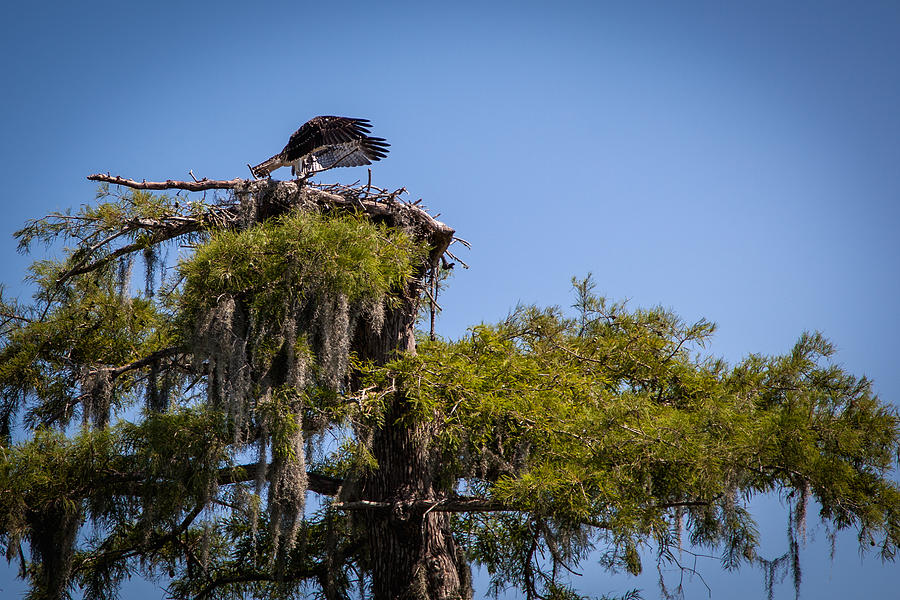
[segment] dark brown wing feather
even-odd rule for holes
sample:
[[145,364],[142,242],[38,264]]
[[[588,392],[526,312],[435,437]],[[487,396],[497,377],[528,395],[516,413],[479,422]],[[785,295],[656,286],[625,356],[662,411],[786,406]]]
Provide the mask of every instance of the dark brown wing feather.
[[254,174],[259,177],[267,175],[281,166],[291,165],[295,175],[303,177],[322,170],[336,167],[365,165],[382,159],[387,155],[389,146],[384,138],[369,137],[371,122],[366,119],[332,116],[319,116],[312,118],[291,135],[287,144],[280,153],[253,168]]
[[282,152],[283,158],[287,161],[292,161],[310,154],[332,145],[342,144],[356,140],[366,138],[370,130],[370,122],[365,119],[331,116],[319,116],[310,120],[300,127],[290,138]]

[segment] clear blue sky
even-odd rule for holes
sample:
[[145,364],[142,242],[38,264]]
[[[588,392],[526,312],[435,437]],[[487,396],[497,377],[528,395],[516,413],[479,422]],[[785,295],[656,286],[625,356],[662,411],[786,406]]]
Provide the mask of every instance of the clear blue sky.
[[[289,133],[312,115],[327,114],[367,117],[392,144],[391,155],[372,170],[375,185],[406,188],[474,245],[461,255],[472,267],[457,272],[442,300],[441,334],[454,338],[479,321],[497,321],[519,302],[567,305],[570,277],[593,272],[603,294],[641,306],[664,305],[691,320],[706,316],[721,327],[710,350],[734,362],[748,352],[786,352],[802,330],[823,330],[839,347],[838,361],[852,371],[872,377],[882,398],[896,403],[900,395],[898,296],[900,288],[900,3],[875,1],[538,3],[311,3],[293,2],[12,3],[4,8],[0,32],[4,83],[0,164],[5,172],[0,240],[0,281],[16,285],[29,259],[15,255],[11,234],[25,219],[92,200],[95,187],[83,177],[97,171],[149,179],[247,176],[247,168],[281,149]],[[900,586],[900,568],[870,557],[861,563],[852,537],[843,538],[831,563],[823,529],[818,528],[804,553],[804,598],[893,597]],[[763,598],[762,577],[758,570],[720,577],[715,560],[698,563],[716,598]],[[586,562],[580,588],[596,595],[640,586],[648,599],[658,595],[654,568],[638,580],[608,576]],[[783,552],[785,522],[771,499],[760,501],[770,555]],[[0,597],[18,596],[13,569],[0,564]],[[346,182],[367,176],[364,169],[342,170],[329,176]],[[143,585],[134,585],[130,598],[160,598]],[[689,598],[706,597],[706,589],[696,581],[688,585]],[[788,582],[776,589],[776,598],[791,598],[794,592]]]

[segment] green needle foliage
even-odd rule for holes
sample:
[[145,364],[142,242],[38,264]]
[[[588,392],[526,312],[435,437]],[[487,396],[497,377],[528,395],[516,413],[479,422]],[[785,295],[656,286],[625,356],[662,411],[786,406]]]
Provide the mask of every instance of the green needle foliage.
[[441,423],[435,445],[448,479],[462,481],[466,490],[506,506],[514,515],[465,517],[457,520],[457,534],[466,539],[472,558],[487,566],[496,584],[528,586],[535,556],[544,550],[553,562],[575,562],[601,542],[607,566],[640,573],[639,549],[651,542],[661,557],[674,559],[685,534],[692,544],[720,551],[726,569],[757,560],[757,531],[746,502],[756,494],[775,491],[791,499],[793,539],[803,532],[807,502],[812,496],[820,506],[820,517],[836,530],[855,526],[865,546],[879,546],[883,558],[894,558],[900,538],[900,492],[890,477],[898,456],[897,413],[873,396],[869,380],[857,378],[826,362],[834,348],[819,334],[804,334],[787,356],[765,357],[753,354],[736,366],[695,355],[714,331],[706,320],[688,326],[666,310],[629,310],[593,295],[591,279],[575,281],[577,313],[570,317],[555,308],[519,307],[504,323],[478,326],[457,342],[422,342],[418,356],[406,357],[369,374],[381,386],[388,379],[403,382],[404,394],[416,405],[416,417]]
[[[417,350],[377,362],[354,357],[355,342],[382,331],[388,313],[410,304],[409,292],[423,276],[428,249],[411,226],[386,226],[364,216],[294,207],[258,219],[259,206],[240,194],[210,201],[133,192],[114,195],[105,187],[97,205],[31,222],[18,233],[23,249],[42,241],[62,257],[32,266],[33,301],[0,300],[0,547],[30,583],[30,599],[113,598],[120,583],[134,574],[163,579],[173,598],[302,597],[344,598],[369,595],[375,564],[392,549],[378,547],[359,514],[450,514],[445,527],[463,562],[486,566],[494,593],[515,586],[528,598],[577,598],[564,574],[598,558],[609,569],[639,573],[650,548],[662,564],[678,564],[681,548],[702,547],[721,554],[724,569],[753,563],[766,570],[768,585],[788,566],[800,586],[799,543],[811,505],[831,531],[853,528],[862,546],[893,560],[900,542],[900,490],[892,479],[900,448],[897,412],[873,394],[870,381],[847,373],[829,361],[835,350],[820,333],[805,333],[785,356],[751,355],[734,366],[705,354],[715,326],[707,321],[686,324],[670,311],[634,309],[596,296],[591,278],[576,281],[573,309],[518,307],[502,323],[477,325],[459,340],[418,340]],[[428,432],[411,438],[431,471],[427,489],[409,489],[390,501],[368,498],[367,483],[390,467],[377,461],[378,443],[391,431]],[[758,554],[758,533],[748,507],[751,497],[773,491],[789,501],[786,555],[768,561]],[[135,256],[144,260],[146,275],[142,290],[130,282]],[[466,578],[449,597],[470,597]],[[181,246],[177,262],[165,259],[165,250]]]

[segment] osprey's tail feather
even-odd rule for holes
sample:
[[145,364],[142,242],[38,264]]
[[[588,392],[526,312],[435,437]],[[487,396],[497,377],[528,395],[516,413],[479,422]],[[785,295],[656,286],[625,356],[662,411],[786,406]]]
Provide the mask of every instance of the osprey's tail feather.
[[264,177],[269,175],[273,171],[288,164],[284,162],[281,152],[256,166],[252,168],[253,174],[257,177]]

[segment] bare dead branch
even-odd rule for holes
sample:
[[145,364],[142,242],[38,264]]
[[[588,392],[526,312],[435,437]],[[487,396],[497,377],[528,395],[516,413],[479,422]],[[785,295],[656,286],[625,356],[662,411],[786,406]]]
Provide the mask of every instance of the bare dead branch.
[[465,269],[469,269],[469,265],[463,261],[457,256],[448,250],[444,252],[452,259],[460,263]]
[[437,302],[431,290],[424,288],[424,292],[428,297],[431,304],[438,312],[441,312],[443,309]]
[[467,241],[463,239],[458,237],[454,237],[453,239],[453,243],[459,242],[460,243],[464,245],[467,249],[471,249],[471,244]]
[[95,174],[87,176],[88,180],[113,184],[141,190],[152,190],[183,189],[189,191],[202,191],[212,189],[233,189],[237,186],[248,181],[237,177],[231,180],[210,180],[206,178],[194,182],[169,180],[162,182],[135,181],[118,176],[113,176],[106,174]]

